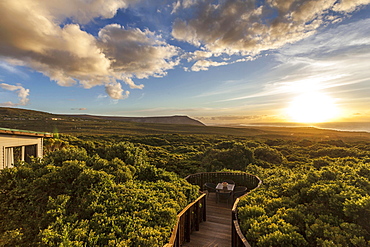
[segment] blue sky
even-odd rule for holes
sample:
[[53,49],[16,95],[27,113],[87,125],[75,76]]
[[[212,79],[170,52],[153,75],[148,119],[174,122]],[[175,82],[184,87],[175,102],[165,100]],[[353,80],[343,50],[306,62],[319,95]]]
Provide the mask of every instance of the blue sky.
[[277,122],[370,121],[370,111],[368,107],[370,87],[370,0],[232,0],[224,1],[180,0],[167,1],[131,0],[48,0],[6,0],[0,2],[0,106],[17,107],[54,113],[89,114],[123,116],[147,116],[186,115],[200,120],[207,124],[221,124],[263,122]]

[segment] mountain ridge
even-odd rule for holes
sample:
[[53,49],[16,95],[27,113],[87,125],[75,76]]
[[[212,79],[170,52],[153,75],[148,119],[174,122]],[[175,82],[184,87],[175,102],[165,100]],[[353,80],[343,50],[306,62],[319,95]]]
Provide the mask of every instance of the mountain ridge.
[[181,124],[185,125],[206,126],[201,122],[188,116],[177,115],[171,116],[142,117],[132,117],[110,116],[101,115],[79,114],[57,114],[39,111],[19,108],[4,107],[0,107],[0,116],[4,120],[8,119],[17,120],[23,120],[48,119],[63,120],[63,118],[76,118],[88,120],[105,120],[114,121],[131,122],[142,123],[165,124]]
[[64,116],[80,118],[85,119],[89,119],[94,120],[92,119],[107,120],[115,121],[132,122],[142,123],[169,124],[183,124],[188,125],[205,126],[205,124],[204,124],[198,120],[192,118],[188,116],[177,115],[169,116],[163,116],[141,117],[129,117],[113,116],[82,114],[59,114],[59,116]]
[[[350,132],[325,129],[319,129],[312,127],[278,127],[256,126],[250,127],[246,126],[242,127],[228,127],[206,126],[199,122],[194,125],[184,124],[184,119],[192,119],[185,116],[157,117],[148,117],[151,118],[157,118],[156,121],[165,119],[169,119],[173,122],[176,119],[180,119],[182,124],[170,124],[118,121],[116,117],[107,116],[116,120],[102,119],[103,116],[54,114],[37,111],[15,108],[8,108],[0,107],[0,127],[4,128],[13,129],[53,133],[57,136],[60,134],[81,135],[128,135],[132,136],[143,135],[212,135],[228,137],[229,136],[247,136],[262,140],[274,138],[281,139],[292,139],[297,140],[302,139],[323,141],[324,140],[336,140],[340,139],[344,141],[358,142],[370,140],[370,133],[364,132]],[[126,117],[118,117],[122,121]],[[144,121],[140,117],[136,120]]]

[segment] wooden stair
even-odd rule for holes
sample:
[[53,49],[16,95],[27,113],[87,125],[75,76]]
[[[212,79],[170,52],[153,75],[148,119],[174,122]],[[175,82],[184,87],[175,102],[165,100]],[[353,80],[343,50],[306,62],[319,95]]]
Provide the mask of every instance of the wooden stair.
[[207,221],[200,223],[200,230],[192,233],[190,238],[190,242],[186,242],[181,246],[194,247],[231,247],[231,221],[232,223],[231,214],[231,203],[221,202],[216,203],[216,198],[215,193],[210,193],[207,197],[207,206],[206,210],[207,216]]

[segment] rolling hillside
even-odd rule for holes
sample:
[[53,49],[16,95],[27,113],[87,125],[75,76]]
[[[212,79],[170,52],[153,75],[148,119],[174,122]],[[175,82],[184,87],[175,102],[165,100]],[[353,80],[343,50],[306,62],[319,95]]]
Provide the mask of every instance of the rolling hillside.
[[151,135],[174,134],[209,135],[241,137],[247,136],[257,139],[266,139],[275,138],[298,140],[305,139],[326,140],[341,139],[345,141],[370,141],[370,133],[362,132],[350,132],[318,129],[311,127],[292,128],[286,127],[224,127],[206,126],[198,121],[185,116],[153,117],[134,118],[103,116],[79,115],[59,115],[37,111],[14,108],[8,108],[0,107],[0,127],[44,132],[69,134],[76,135]]
[[127,117],[105,116],[83,115],[59,115],[57,116],[66,117],[70,117],[89,120],[106,120],[115,121],[130,122],[143,123],[164,124],[177,124],[188,125],[201,126],[205,126],[204,124],[197,120],[191,118],[187,116],[171,116],[149,117]]

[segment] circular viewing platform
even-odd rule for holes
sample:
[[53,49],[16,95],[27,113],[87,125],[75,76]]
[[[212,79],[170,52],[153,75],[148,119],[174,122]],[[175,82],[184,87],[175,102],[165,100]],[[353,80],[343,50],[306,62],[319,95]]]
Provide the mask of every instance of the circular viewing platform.
[[[190,183],[199,186],[204,193],[194,202],[191,204],[178,215],[178,222],[173,232],[170,243],[165,247],[182,246],[222,246],[229,247],[250,246],[248,242],[245,238],[240,229],[237,212],[237,207],[240,197],[248,195],[249,192],[261,186],[262,181],[256,176],[242,172],[205,172],[188,175],[185,179]],[[219,200],[217,188],[211,189],[203,185],[208,184],[219,184],[225,181],[230,181],[235,185],[231,188],[242,187],[247,189],[241,194],[234,193],[230,190],[230,197],[226,200]]]

